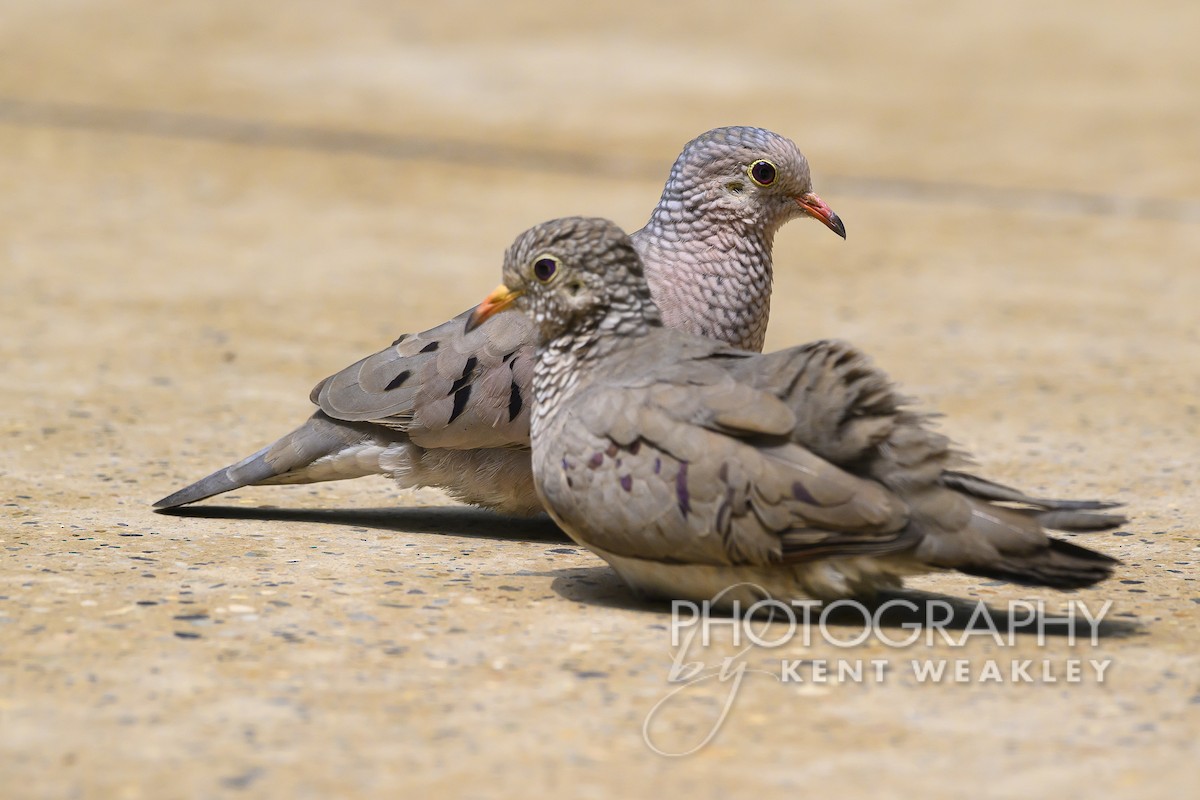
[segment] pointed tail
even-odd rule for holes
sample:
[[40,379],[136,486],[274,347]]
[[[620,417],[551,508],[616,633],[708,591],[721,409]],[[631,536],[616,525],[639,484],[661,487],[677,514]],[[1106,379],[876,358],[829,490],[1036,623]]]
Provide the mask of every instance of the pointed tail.
[[311,482],[352,478],[380,472],[377,455],[380,449],[374,427],[363,423],[347,423],[335,420],[319,411],[303,425],[267,447],[192,484],[153,503],[155,509],[171,509],[249,485]]
[[935,552],[932,563],[973,575],[998,579],[1029,586],[1045,586],[1057,589],[1075,589],[1093,585],[1107,579],[1120,563],[1117,559],[1069,542],[1047,536],[1046,528],[1078,533],[1103,531],[1118,527],[1126,522],[1125,516],[1090,510],[1111,508],[1113,504],[1087,501],[1056,501],[1023,499],[1033,508],[1002,507],[974,492],[974,496],[960,497],[971,505],[971,517],[966,527],[952,534],[928,543]]
[[1062,590],[1082,588],[1096,584],[1110,577],[1113,570],[1120,562],[1116,559],[1063,540],[1047,538],[1046,546],[1035,551],[1016,554],[1001,553],[1001,558],[984,564],[958,566],[959,571],[977,576],[997,579],[1028,586],[1044,586]]

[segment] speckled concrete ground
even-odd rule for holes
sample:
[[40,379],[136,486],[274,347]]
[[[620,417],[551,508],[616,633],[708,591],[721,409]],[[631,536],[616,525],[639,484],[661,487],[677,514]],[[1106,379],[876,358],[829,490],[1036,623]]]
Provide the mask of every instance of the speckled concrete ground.
[[[557,4],[195,3],[8,1],[0,33],[0,405],[0,508],[0,783],[4,797],[417,796],[750,796],[761,791],[845,796],[1183,796],[1200,780],[1196,458],[1200,448],[1200,200],[1199,7],[1194,3],[914,3],[884,11],[872,3],[703,5],[684,13],[665,4],[606,3],[562,17]],[[780,674],[780,659],[884,659],[885,680],[792,684],[748,674],[712,742],[687,758],[658,756],[694,747],[720,716],[730,685],[709,679],[654,710],[672,688],[668,613],[634,601],[608,570],[545,523],[505,519],[454,506],[434,492],[398,495],[381,480],[241,491],[194,517],[154,516],[147,503],[270,440],[307,416],[310,385],[403,332],[436,323],[476,302],[496,282],[500,255],[516,232],[547,217],[586,212],[640,226],[675,153],[693,134],[725,123],[755,123],[792,135],[811,156],[820,193],[848,222],[849,241],[797,222],[779,236],[772,348],[826,335],[856,340],[912,392],[946,413],[945,430],[979,454],[988,475],[1047,494],[1123,500],[1134,522],[1088,543],[1125,561],[1115,581],[1068,597],[953,576],[922,579],[919,589],[964,599],[1114,602],[1100,643],[1031,637],[890,649],[875,638],[851,649],[820,641],[751,650],[740,662]],[[976,670],[989,660],[1049,662],[1060,682],[917,682],[909,660],[968,658]],[[1067,662],[1111,661],[1105,679],[1066,683]],[[735,650],[722,641],[694,656],[712,666]]]

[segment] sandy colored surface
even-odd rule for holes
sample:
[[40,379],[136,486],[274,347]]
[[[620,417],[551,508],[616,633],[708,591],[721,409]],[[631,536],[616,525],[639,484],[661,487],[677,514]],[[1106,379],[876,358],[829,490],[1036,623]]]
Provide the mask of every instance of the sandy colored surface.
[[[8,0],[0,27],[0,487],[0,793],[5,797],[271,797],[728,796],[1185,796],[1200,779],[1200,517],[1195,473],[1200,444],[1200,54],[1196,3],[911,3],[885,11],[870,3],[706,5],[604,4],[565,17],[548,4],[279,3]],[[601,563],[542,523],[505,519],[452,505],[435,492],[399,494],[381,480],[239,491],[196,518],[153,515],[147,503],[275,438],[308,415],[307,391],[319,379],[407,331],[432,325],[478,301],[498,280],[500,254],[519,230],[553,215],[595,213],[638,228],[680,146],[705,128],[732,123],[764,125],[795,138],[812,160],[817,189],[848,224],[846,243],[814,224],[794,223],[780,234],[770,348],[833,335],[859,342],[911,392],[947,414],[944,429],[979,456],[987,475],[1053,496],[1099,496],[1127,502],[1132,524],[1088,543],[1126,562],[1113,582],[1067,597],[953,576],[922,579],[920,589],[961,598],[1111,601],[1114,625],[1096,646],[1059,638],[889,650],[875,641],[845,652],[822,642],[751,652],[748,662],[767,669],[781,658],[884,658],[892,665],[887,681],[797,686],[749,675],[714,741],[686,759],[657,756],[643,740],[643,722],[670,687],[669,614],[637,602]],[[1104,683],[918,685],[902,667],[911,658],[1112,659]],[[660,747],[686,749],[710,728],[727,693],[709,681],[651,724]]]

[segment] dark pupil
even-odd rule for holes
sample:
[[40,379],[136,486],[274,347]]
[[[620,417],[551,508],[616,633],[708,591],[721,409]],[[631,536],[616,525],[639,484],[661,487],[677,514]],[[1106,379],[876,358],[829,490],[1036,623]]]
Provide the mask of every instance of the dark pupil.
[[776,170],[770,163],[763,161],[759,161],[752,165],[752,174],[755,180],[761,184],[768,185],[774,181],[776,176]]
[[544,258],[536,261],[534,265],[534,275],[541,281],[547,281],[554,275],[556,268],[556,264],[552,259]]

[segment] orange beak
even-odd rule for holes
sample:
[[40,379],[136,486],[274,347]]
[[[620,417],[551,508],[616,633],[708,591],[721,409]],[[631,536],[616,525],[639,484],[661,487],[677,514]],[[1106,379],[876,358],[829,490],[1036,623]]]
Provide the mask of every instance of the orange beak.
[[794,199],[805,212],[820,221],[844,239],[846,238],[845,226],[836,213],[814,192],[809,192]]
[[502,284],[495,289],[478,305],[472,311],[466,322],[465,331],[469,333],[491,317],[509,307],[524,292],[511,290],[506,286]]

